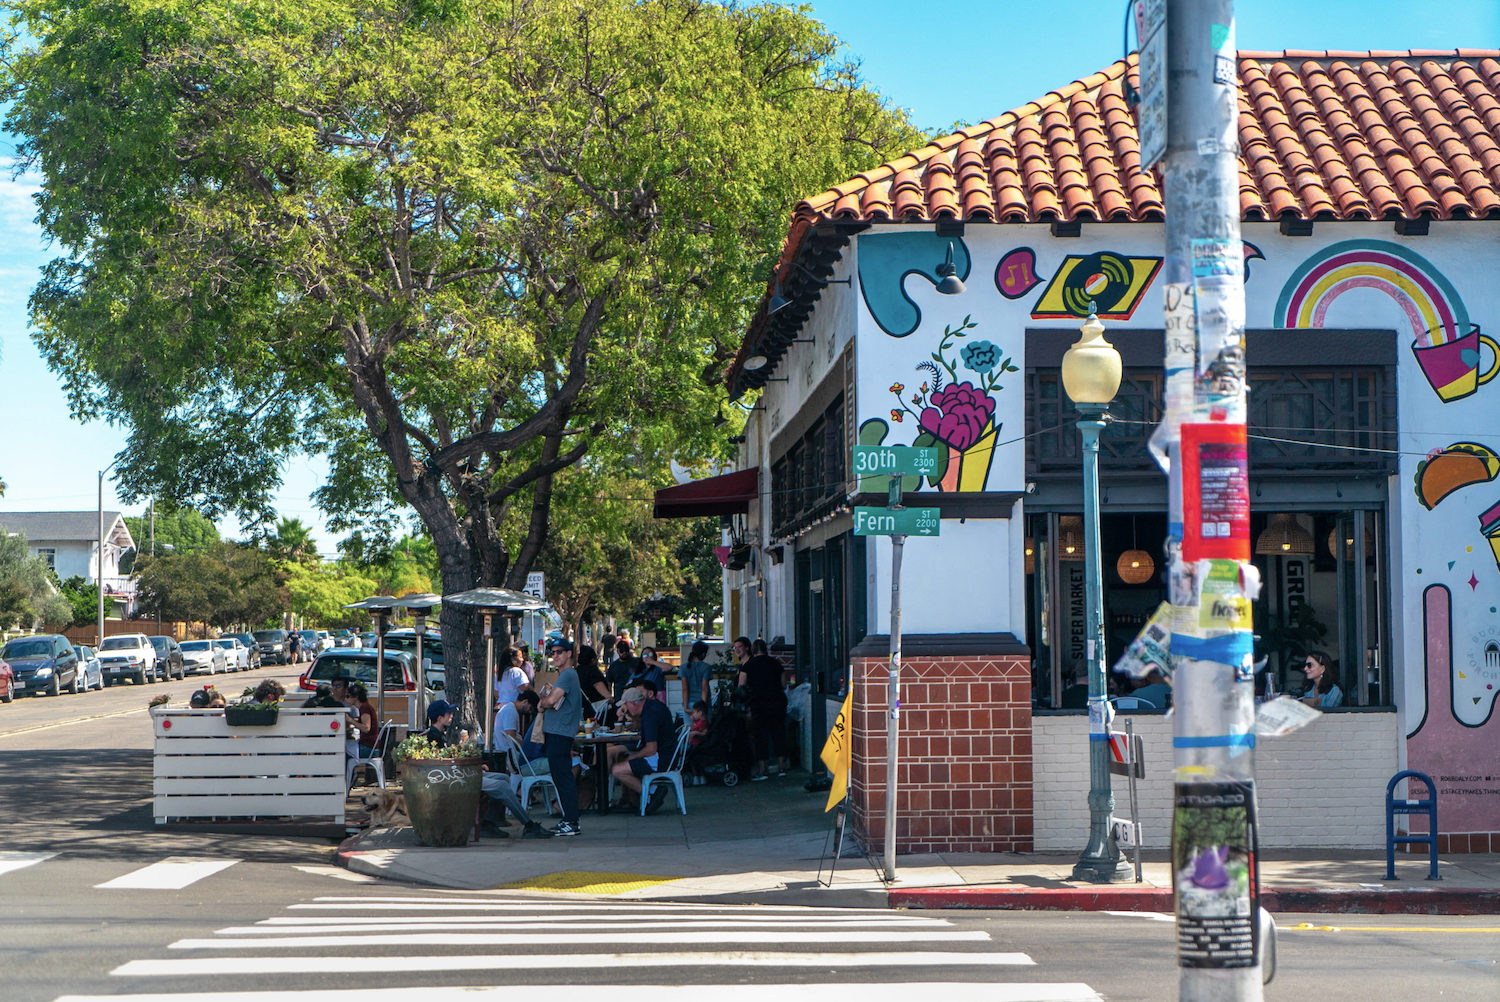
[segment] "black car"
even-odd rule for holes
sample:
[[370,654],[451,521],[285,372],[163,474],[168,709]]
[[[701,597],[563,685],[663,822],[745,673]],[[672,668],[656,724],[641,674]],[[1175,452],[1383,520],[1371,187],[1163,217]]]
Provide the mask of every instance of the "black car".
[[287,631],[282,629],[254,631],[253,637],[262,662],[283,665],[290,663],[290,654]]
[[225,634],[223,636],[237,638],[249,649],[249,668],[253,670],[261,668],[261,653],[259,644],[254,633],[241,633]]
[[80,684],[78,658],[70,641],[61,635],[36,635],[16,638],[7,642],[0,652],[0,659],[10,664],[14,673],[13,687],[18,692],[29,692],[36,695],[60,695],[63,689],[78,693]]
[[158,677],[165,681],[185,678],[186,671],[182,652],[178,643],[174,638],[167,636],[150,636],[148,638],[157,654]]

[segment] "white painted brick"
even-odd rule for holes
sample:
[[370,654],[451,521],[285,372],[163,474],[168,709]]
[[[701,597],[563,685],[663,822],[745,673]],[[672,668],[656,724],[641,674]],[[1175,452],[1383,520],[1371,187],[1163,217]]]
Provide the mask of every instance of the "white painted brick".
[[[1307,728],[1282,738],[1261,740],[1257,750],[1256,771],[1261,845],[1267,848],[1306,847],[1332,838],[1349,848],[1384,849],[1384,785],[1396,771],[1399,736],[1395,713],[1327,714]],[[1079,848],[1087,829],[1088,749],[1086,717],[1033,717],[1035,850],[1070,851]],[[1147,777],[1138,784],[1138,803],[1149,849],[1170,845],[1172,782],[1172,719],[1152,716],[1133,718],[1135,728],[1145,741]],[[1112,777],[1118,816],[1128,813],[1128,792],[1124,777]]]

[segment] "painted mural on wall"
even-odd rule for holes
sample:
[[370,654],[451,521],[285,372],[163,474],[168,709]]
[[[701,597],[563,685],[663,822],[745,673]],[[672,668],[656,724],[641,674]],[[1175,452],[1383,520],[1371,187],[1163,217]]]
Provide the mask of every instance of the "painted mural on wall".
[[938,268],[951,265],[960,280],[968,280],[971,268],[969,251],[962,238],[942,237],[930,231],[881,234],[862,237],[859,247],[858,266],[860,291],[869,313],[884,332],[892,337],[903,338],[917,330],[922,320],[921,310],[907,288],[907,278],[915,276],[935,287],[940,280]]
[[1086,318],[1093,303],[1101,320],[1130,320],[1163,263],[1160,257],[1127,256],[1109,249],[1085,255],[1067,255],[1032,308],[1032,319]]
[[1495,428],[1494,420],[1474,422],[1454,414],[1454,405],[1465,407],[1500,370],[1500,349],[1473,319],[1452,280],[1427,257],[1402,244],[1380,238],[1337,241],[1305,258],[1283,283],[1272,318],[1274,326],[1304,330],[1330,326],[1330,307],[1358,290],[1373,292],[1395,304],[1406,323],[1400,334],[1410,353],[1401,385],[1400,425],[1414,443],[1461,427],[1476,439],[1444,438],[1445,444],[1416,459],[1408,483],[1419,506],[1406,520],[1411,539],[1405,588],[1421,590],[1419,620],[1408,648],[1419,656],[1407,664],[1407,765],[1430,775],[1438,788],[1440,828],[1447,833],[1500,831],[1500,757],[1495,740],[1495,701],[1500,692],[1500,621],[1495,602],[1497,583],[1487,564],[1500,571],[1500,501],[1491,507],[1482,501],[1477,534],[1471,521],[1460,531],[1451,514],[1453,507],[1475,511],[1475,492],[1493,489],[1500,477],[1500,458],[1495,441],[1478,437]]

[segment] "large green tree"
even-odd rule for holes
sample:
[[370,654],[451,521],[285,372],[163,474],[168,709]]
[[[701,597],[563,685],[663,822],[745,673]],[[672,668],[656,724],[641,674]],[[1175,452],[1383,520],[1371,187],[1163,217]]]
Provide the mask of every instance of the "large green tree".
[[[160,494],[265,522],[282,460],[299,450],[326,454],[333,474],[318,496],[335,529],[384,522],[414,509],[439,556],[442,591],[521,582],[548,539],[554,476],[603,443],[630,440],[607,454],[651,470],[669,453],[710,457],[723,446],[711,423],[723,389],[713,385],[767,280],[792,202],[912,144],[919,137],[837,60],[837,43],[799,8],[680,0],[9,0],[17,19],[6,71],[9,128],[19,139],[17,165],[43,177],[39,222],[61,251],[30,300],[37,341],[49,364],[65,378],[76,414],[120,420],[131,430],[120,480],[125,495]],[[474,720],[467,664],[479,663],[474,618],[445,605],[450,694]]]
[[284,584],[285,578],[265,552],[250,544],[222,542],[200,551],[160,553],[154,558],[144,554],[138,558],[136,572],[138,603],[145,612],[169,620],[202,623],[215,626],[254,626],[279,619],[291,602]]
[[10,534],[0,531],[0,629],[34,629],[40,626],[60,630],[72,621],[72,604],[57,590],[55,575],[45,561],[28,553],[24,534]]

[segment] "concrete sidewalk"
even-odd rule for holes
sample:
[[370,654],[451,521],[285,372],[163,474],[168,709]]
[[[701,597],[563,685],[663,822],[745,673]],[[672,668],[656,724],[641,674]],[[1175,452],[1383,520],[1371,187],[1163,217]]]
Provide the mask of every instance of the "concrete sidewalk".
[[[1143,854],[1143,882],[1104,886],[1070,881],[1076,855],[1004,854],[909,854],[896,857],[897,881],[888,887],[879,869],[880,860],[868,860],[851,836],[831,876],[831,815],[821,812],[826,795],[804,792],[802,778],[787,777],[762,783],[688,788],[689,815],[678,814],[672,796],[659,814],[643,818],[633,813],[583,814],[580,838],[521,840],[518,825],[507,839],[486,839],[462,848],[420,848],[410,827],[371,829],[346,841],[338,850],[339,863],[355,872],[419,884],[462,890],[505,889],[526,893],[584,893],[626,899],[874,907],[1172,911],[1171,876],[1164,851]],[[1442,914],[1500,914],[1500,855],[1458,855],[1440,860],[1441,881],[1426,881],[1427,856],[1397,855],[1397,880],[1386,882],[1383,852],[1272,852],[1261,857],[1262,904],[1271,911]]]

